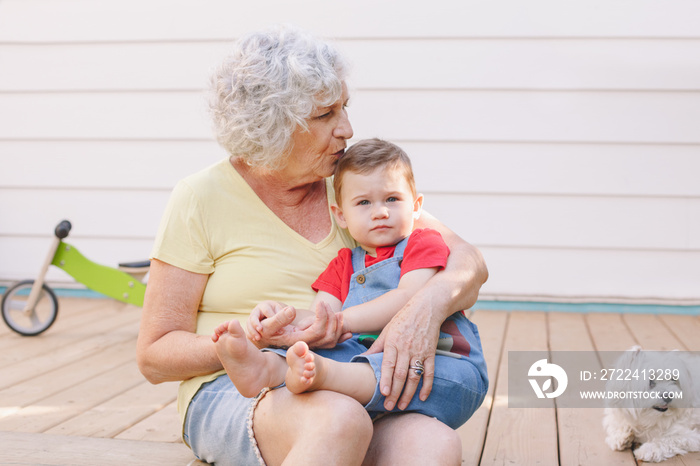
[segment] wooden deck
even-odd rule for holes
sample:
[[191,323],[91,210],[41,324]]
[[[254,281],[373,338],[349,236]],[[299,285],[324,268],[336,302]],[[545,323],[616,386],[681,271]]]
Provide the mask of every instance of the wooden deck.
[[[194,457],[181,441],[175,405],[176,383],[151,386],[138,372],[135,362],[135,345],[141,309],[108,300],[61,298],[59,318],[51,329],[39,337],[21,337],[0,326],[0,464],[103,465],[122,464],[193,465]],[[471,316],[480,329],[491,380],[489,394],[483,406],[460,431],[463,441],[463,464],[562,465],[637,465],[631,451],[611,452],[604,442],[601,409],[515,409],[507,407],[507,352],[511,350],[583,350],[600,351],[623,350],[635,344],[654,350],[680,349],[700,351],[700,316],[593,314],[477,311]],[[700,453],[670,459],[663,464],[674,465],[700,464]]]

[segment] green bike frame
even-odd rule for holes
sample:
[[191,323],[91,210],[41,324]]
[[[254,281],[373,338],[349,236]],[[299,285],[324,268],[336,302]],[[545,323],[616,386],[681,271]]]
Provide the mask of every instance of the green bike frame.
[[60,240],[51,264],[60,268],[73,277],[76,281],[85,285],[90,289],[122,302],[142,307],[145,293],[146,285],[136,279],[132,276],[117,269],[95,263],[86,258],[73,246]]

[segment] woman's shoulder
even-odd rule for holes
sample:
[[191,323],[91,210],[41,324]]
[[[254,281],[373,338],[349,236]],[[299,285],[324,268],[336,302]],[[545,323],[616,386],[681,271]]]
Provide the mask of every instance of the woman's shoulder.
[[232,178],[232,171],[236,171],[228,160],[229,159],[223,159],[214,163],[184,177],[177,183],[181,185],[184,184],[196,190],[210,187],[213,183],[217,184],[224,180]]

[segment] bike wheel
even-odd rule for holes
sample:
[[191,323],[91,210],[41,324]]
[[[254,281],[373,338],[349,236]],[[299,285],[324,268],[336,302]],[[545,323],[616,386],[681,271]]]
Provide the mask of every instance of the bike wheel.
[[58,302],[54,292],[44,283],[35,307],[25,312],[25,308],[34,280],[26,280],[17,283],[6,290],[0,305],[3,319],[12,330],[24,336],[35,336],[47,330],[56,320],[58,309]]

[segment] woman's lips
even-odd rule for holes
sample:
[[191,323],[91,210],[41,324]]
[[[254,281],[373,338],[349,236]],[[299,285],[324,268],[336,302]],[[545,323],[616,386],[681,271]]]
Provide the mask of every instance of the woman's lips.
[[344,155],[345,151],[345,149],[341,149],[341,150],[335,153],[334,155],[338,158],[342,157]]

